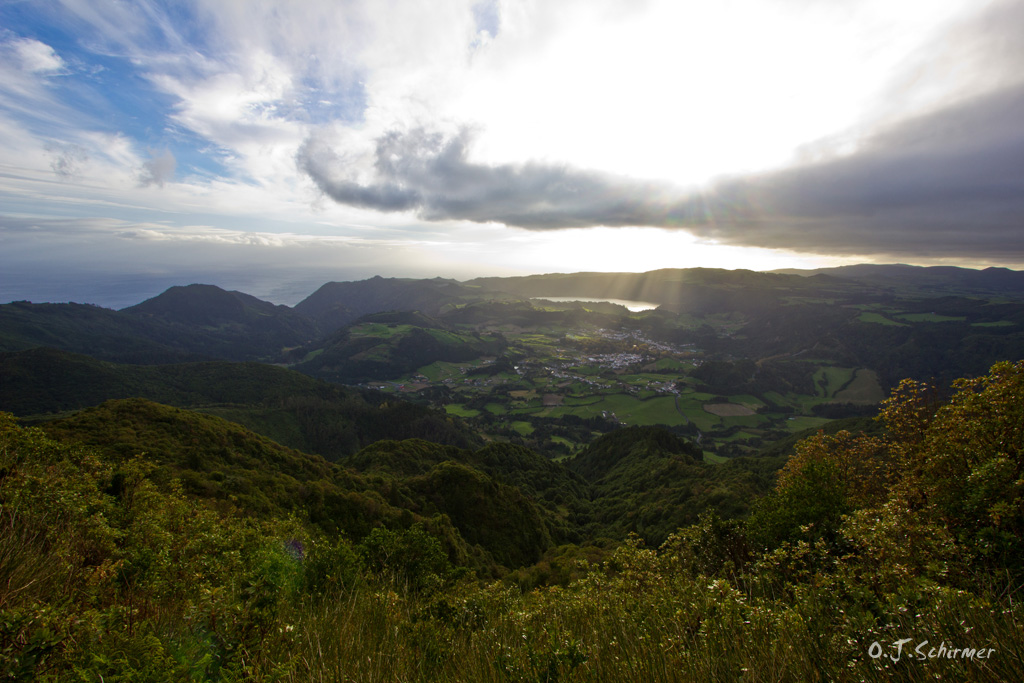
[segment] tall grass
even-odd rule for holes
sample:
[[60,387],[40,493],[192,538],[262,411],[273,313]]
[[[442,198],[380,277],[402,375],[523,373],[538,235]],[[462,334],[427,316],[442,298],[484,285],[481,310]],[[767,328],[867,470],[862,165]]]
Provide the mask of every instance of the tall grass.
[[[428,597],[364,587],[339,599],[307,604],[296,616],[295,669],[287,676],[289,681],[514,681],[518,682],[591,681],[597,682],[670,681],[879,681],[898,680],[1017,681],[1024,672],[1024,631],[1016,605],[954,591],[942,591],[918,612],[899,605],[882,614],[869,613],[825,590],[803,592],[796,600],[756,597],[716,578],[667,575],[648,563],[651,555],[638,555],[638,563],[613,576],[598,570],[569,587],[541,589],[525,594],[500,584],[480,588],[465,586]],[[921,658],[911,650],[925,641],[922,653],[939,648],[994,648],[987,659]],[[893,661],[895,641],[910,638],[899,661]],[[877,641],[885,656],[873,658],[871,644]]]

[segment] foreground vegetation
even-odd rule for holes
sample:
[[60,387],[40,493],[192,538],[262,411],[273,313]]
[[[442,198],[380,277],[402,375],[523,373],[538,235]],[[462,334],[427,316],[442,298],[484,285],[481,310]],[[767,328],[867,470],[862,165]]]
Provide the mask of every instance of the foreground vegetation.
[[[1001,362],[982,378],[959,380],[951,397],[940,403],[933,388],[918,382],[902,382],[883,406],[881,434],[824,433],[800,443],[770,492],[742,519],[706,514],[651,547],[635,535],[613,548],[599,543],[551,545],[538,563],[507,573],[503,580],[483,580],[448,549],[424,517],[388,515],[359,536],[311,523],[296,505],[289,514],[270,507],[255,515],[239,497],[204,497],[167,472],[168,450],[157,457],[73,441],[72,431],[20,427],[9,415],[0,419],[0,673],[4,680],[73,681],[580,681],[721,680],[765,681],[956,680],[1011,681],[1024,678],[1024,626],[1018,596],[1024,572],[1024,367]],[[652,468],[695,468],[695,458],[650,433],[637,431],[632,461],[611,441],[592,451],[576,471],[615,492],[617,457],[634,467],[650,451]],[[369,479],[402,469],[409,461],[386,456],[411,452],[383,444],[361,453],[353,463]],[[499,462],[449,449],[455,459],[431,465],[425,450],[417,463],[461,476]],[[245,457],[274,457],[282,477],[290,459],[265,444]],[[224,465],[242,467],[237,444],[218,444]],[[516,485],[525,497],[533,485],[525,475]],[[474,500],[485,507],[488,486],[481,485]],[[555,490],[549,512],[560,510]],[[283,483],[275,496],[292,495]]]

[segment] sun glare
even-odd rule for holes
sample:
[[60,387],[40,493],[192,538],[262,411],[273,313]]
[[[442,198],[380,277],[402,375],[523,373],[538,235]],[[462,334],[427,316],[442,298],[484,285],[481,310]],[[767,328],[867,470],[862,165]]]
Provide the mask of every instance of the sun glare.
[[686,232],[649,228],[627,228],[576,229],[523,233],[504,240],[501,251],[492,257],[495,265],[525,272],[643,272],[665,268],[687,268],[698,267],[757,270],[762,271],[786,268],[808,269],[853,263],[857,260],[817,256],[786,251],[726,245],[700,240]]
[[[729,3],[652,2],[644,11],[613,18],[587,6],[561,20],[558,36],[526,56],[519,51],[531,32],[510,18],[495,41],[475,60],[463,96],[452,101],[449,116],[477,121],[480,133],[473,153],[479,161],[493,163],[534,160],[556,161],[638,178],[659,178],[689,187],[719,176],[773,168],[791,161],[802,146],[851,128],[870,111],[887,74],[915,48],[927,28],[919,13],[896,23],[905,30],[880,36],[880,18],[892,13],[874,2],[866,2],[856,8],[811,8],[775,2],[744,5],[742,18]],[[941,3],[940,17],[950,9]]]

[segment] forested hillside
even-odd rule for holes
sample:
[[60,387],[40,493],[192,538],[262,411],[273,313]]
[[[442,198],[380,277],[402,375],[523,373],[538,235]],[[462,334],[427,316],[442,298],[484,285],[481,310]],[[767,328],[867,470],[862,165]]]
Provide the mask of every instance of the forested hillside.
[[[757,465],[704,466],[695,447],[666,430],[633,427],[605,436],[564,466],[510,445],[471,450],[420,441],[381,441],[338,464],[289,449],[220,419],[140,400],[114,401],[38,428],[20,427],[10,415],[0,419],[0,672],[6,680],[60,681],[567,680],[1019,680],[1024,669],[1024,633],[1017,594],[1024,578],[1024,362],[998,364],[982,377],[960,380],[945,394],[922,382],[903,381],[880,410],[881,433],[826,433],[800,442],[775,482]],[[712,508],[650,543],[601,518],[600,511],[629,495],[663,497],[667,509],[704,491]],[[653,502],[639,498],[626,507],[640,510]],[[749,515],[735,505],[740,498],[750,501]]]
[[421,438],[467,448],[482,445],[478,435],[456,419],[405,401],[396,401],[382,394],[321,382],[294,371],[259,363],[210,362],[144,366],[115,364],[50,349],[35,349],[21,352],[0,353],[0,408],[16,415],[40,420],[52,418],[52,414],[90,407],[107,400],[137,397],[180,407],[186,407],[229,419],[287,446],[337,460],[381,439]]
[[[186,494],[210,500],[219,509],[233,506],[264,517],[299,514],[326,533],[341,532],[358,540],[375,525],[420,521],[437,530],[451,560],[492,576],[531,565],[554,546],[604,538],[623,540],[630,531],[656,545],[676,529],[709,509],[726,518],[746,513],[753,497],[767,492],[780,459],[739,459],[723,467],[703,463],[699,450],[660,427],[631,428],[600,439],[566,467],[516,445],[497,443],[473,450],[416,439],[378,441],[334,463],[279,444],[222,418],[138,399],[111,400],[41,425],[48,435],[100,449],[119,464],[141,453],[158,466],[152,477],[165,484],[175,479]],[[613,472],[595,478],[586,463],[601,461]]]
[[365,315],[386,311],[407,311],[416,310],[432,316],[437,315],[459,302],[478,299],[481,295],[481,287],[468,287],[455,281],[438,278],[422,280],[377,277],[358,282],[328,282],[295,306],[295,311],[316,322],[325,333],[329,333]]

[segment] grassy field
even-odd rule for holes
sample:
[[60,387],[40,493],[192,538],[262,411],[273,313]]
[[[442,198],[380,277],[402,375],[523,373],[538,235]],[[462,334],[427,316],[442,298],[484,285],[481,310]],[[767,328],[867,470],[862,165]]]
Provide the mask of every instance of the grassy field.
[[674,378],[670,375],[653,373],[638,373],[636,374],[624,374],[619,376],[620,381],[635,385],[640,385],[650,383],[662,384],[668,382],[673,382]]
[[798,416],[786,419],[786,427],[791,432],[797,432],[822,426],[831,421],[828,419],[815,417]]
[[859,322],[872,323],[893,326],[909,326],[904,323],[897,322],[875,312],[863,312],[858,318]]
[[742,440],[759,438],[759,436],[761,435],[746,431],[739,431],[729,436],[720,438],[719,441],[726,442],[742,441]]
[[754,411],[766,405],[763,401],[756,397],[748,394],[744,394],[742,395],[734,395],[729,397],[731,402],[737,404],[747,407]]
[[685,424],[686,418],[676,410],[674,397],[665,396],[644,400],[625,394],[600,395],[598,401],[587,404],[565,405],[551,408],[547,414],[552,417],[571,415],[582,417],[589,417],[600,414],[605,411],[614,413],[619,420],[628,424],[648,425],[657,424],[665,424],[670,425]]
[[693,394],[680,396],[679,401],[680,410],[702,431],[709,431],[714,427],[723,424],[721,418],[706,412],[703,408],[703,402],[711,396],[703,395]]
[[562,403],[563,406],[595,406],[603,401],[602,396],[590,395],[588,396],[564,396]]
[[324,349],[320,348],[309,352],[303,357],[303,362],[309,361],[323,353]]
[[763,394],[764,399],[776,405],[785,406],[789,406],[793,405],[793,401],[788,396],[772,391]]
[[747,415],[730,416],[721,418],[723,426],[728,427],[736,426],[749,427],[760,427],[768,424],[772,418],[767,415],[751,414]]
[[447,379],[461,378],[465,369],[472,366],[468,363],[455,363],[438,361],[429,365],[419,368],[418,372],[434,383],[441,382]]
[[948,316],[932,313],[913,313],[909,314],[901,314],[893,317],[910,322],[961,322],[966,320],[966,317],[960,316]]
[[511,336],[511,340],[518,344],[526,347],[533,353],[543,355],[548,355],[556,353],[557,349],[555,340],[546,334],[520,334]]
[[885,393],[881,387],[876,371],[858,368],[852,381],[842,390],[837,392],[833,397],[839,401],[855,403],[877,403],[885,398]]
[[[843,367],[814,363],[815,395],[769,392],[762,395],[740,394],[729,396],[729,402],[713,402],[715,395],[686,388],[685,379],[663,374],[639,372],[603,377],[599,376],[600,368],[581,365],[579,369],[591,373],[587,381],[533,373],[529,378],[506,372],[492,377],[474,377],[470,385],[463,371],[478,363],[437,363],[421,368],[420,372],[432,380],[451,379],[461,401],[445,407],[449,414],[469,419],[483,415],[497,417],[509,429],[527,439],[536,431],[533,420],[558,419],[569,416],[585,419],[598,418],[612,419],[627,425],[693,426],[702,436],[701,446],[713,453],[723,446],[755,449],[762,439],[774,439],[780,433],[792,433],[823,425],[830,420],[811,415],[817,405],[830,402],[875,403],[884,398],[876,373],[867,369]],[[470,400],[488,393],[501,384],[510,385],[506,391],[510,401],[489,401],[477,410],[465,407]],[[658,392],[655,388],[682,380],[683,391],[678,395]],[[769,403],[792,408],[797,414],[761,412]],[[572,451],[585,445],[561,438],[551,443],[563,443]]]
[[574,374],[586,377],[600,375],[603,371],[601,367],[590,365],[576,365],[569,368],[570,371]]
[[534,432],[534,428],[531,423],[523,421],[514,421],[509,424],[516,432],[523,436],[529,436]]
[[465,418],[472,418],[480,415],[480,411],[466,408],[460,404],[449,404],[445,406],[446,412],[455,416]]
[[814,381],[818,392],[818,396],[824,398],[830,398],[834,397],[835,393],[841,389],[854,378],[855,369],[829,366],[822,366],[814,375]]
[[412,329],[412,325],[402,324],[364,323],[350,327],[350,334],[352,338],[365,337],[373,337],[385,339],[401,334],[406,334]]
[[443,330],[435,329],[426,329],[427,333],[442,343],[449,345],[456,345],[464,343],[473,343],[475,340],[470,337],[465,336]]
[[713,404],[704,404],[703,410],[719,417],[733,417],[755,415],[754,411],[747,407],[742,405],[731,403],[717,403]]

